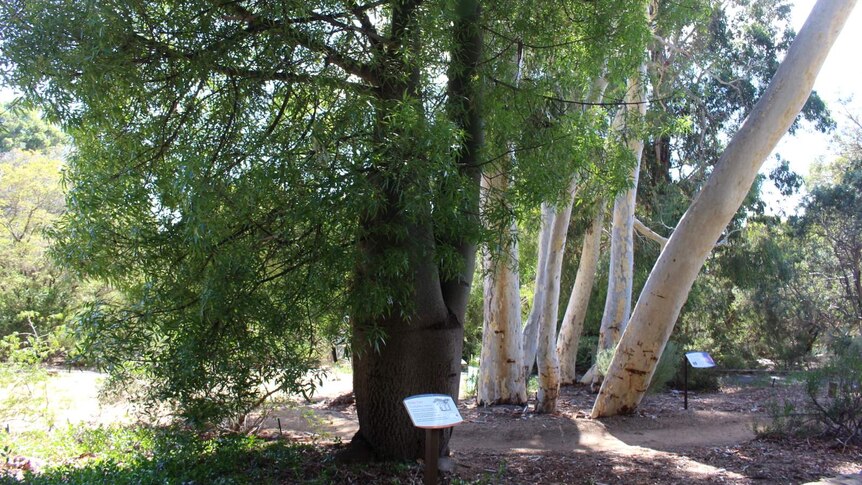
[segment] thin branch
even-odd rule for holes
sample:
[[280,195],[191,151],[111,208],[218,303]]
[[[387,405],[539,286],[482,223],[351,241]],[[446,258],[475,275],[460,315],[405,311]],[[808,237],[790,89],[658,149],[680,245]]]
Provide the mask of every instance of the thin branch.
[[664,237],[657,233],[652,230],[639,220],[640,219],[634,218],[634,229],[643,236],[656,242],[659,244],[661,250],[663,250],[667,243],[668,238]]

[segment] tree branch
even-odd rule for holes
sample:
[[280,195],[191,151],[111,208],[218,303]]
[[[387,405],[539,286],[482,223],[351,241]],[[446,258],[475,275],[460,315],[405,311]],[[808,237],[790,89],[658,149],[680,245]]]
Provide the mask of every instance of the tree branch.
[[655,232],[645,225],[639,219],[635,218],[634,221],[634,226],[635,230],[643,236],[656,242],[660,245],[660,249],[663,250],[668,240],[667,238]]

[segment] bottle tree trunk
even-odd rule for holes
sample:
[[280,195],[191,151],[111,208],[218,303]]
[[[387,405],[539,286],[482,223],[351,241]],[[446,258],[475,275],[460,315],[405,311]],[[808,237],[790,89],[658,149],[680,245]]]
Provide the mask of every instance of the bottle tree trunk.
[[[614,349],[629,319],[631,309],[633,282],[633,262],[634,248],[633,233],[637,188],[644,145],[642,137],[637,133],[627,133],[626,126],[632,123],[637,126],[641,124],[646,112],[645,66],[641,66],[641,77],[630,78],[627,85],[626,106],[621,108],[616,115],[613,124],[616,133],[621,134],[635,161],[631,174],[632,186],[617,197],[614,204],[611,240],[608,287],[601,325],[597,352],[602,352]],[[593,369],[593,389],[597,390],[603,376],[599,369]]]
[[746,196],[762,164],[795,119],[811,92],[816,76],[833,44],[855,5],[855,0],[819,0],[788,51],[786,56],[764,94],[754,107],[741,128],[733,137],[705,185],[678,224],[650,274],[615,354],[591,413],[593,418],[629,413],[635,409],[645,393],[683,304],[696,277],[712,248]]
[[551,413],[556,412],[556,404],[559,393],[560,379],[560,368],[556,352],[556,341],[558,312],[562,266],[566,240],[577,183],[573,177],[568,190],[568,198],[562,207],[552,209],[552,215],[548,219],[551,225],[548,234],[547,255],[544,269],[546,273],[544,298],[541,303],[541,318],[538,325],[538,345],[537,364],[539,376],[539,387],[536,408],[536,412]]
[[[354,354],[353,375],[359,430],[341,457],[345,462],[378,459],[415,459],[423,456],[425,432],[412,424],[401,401],[409,395],[440,392],[458,398],[464,321],[477,248],[474,242],[459,235],[435,232],[430,203],[425,216],[405,210],[399,191],[408,183],[423,185],[427,180],[393,180],[398,171],[391,169],[420,154],[410,153],[411,143],[384,148],[385,160],[393,160],[392,167],[385,166],[368,171],[368,180],[381,194],[383,207],[364,216],[354,285],[375,285],[410,295],[409,307],[394,307],[383,313],[355,311],[352,318]],[[479,103],[478,72],[482,43],[478,0],[463,0],[456,3],[448,84],[448,112],[453,123],[464,135],[454,165],[475,186],[475,192],[468,186],[462,201],[462,214],[478,214],[481,164],[478,156],[483,142]],[[393,78],[384,84],[378,120],[386,120],[386,102],[401,103],[419,96],[418,72],[415,68],[398,70],[393,67]],[[400,43],[405,46],[417,45],[415,17],[419,2],[396,3],[393,13],[393,34],[411,40]],[[442,279],[433,250],[442,243],[458,252],[464,263],[460,273]],[[387,271],[391,254],[406,256],[406,267],[400,276]],[[439,453],[447,454],[450,431],[446,431],[439,445]],[[391,227],[399,227],[412,237],[402,239]],[[393,56],[401,55],[401,50],[386,51]],[[398,140],[398,136],[386,136],[384,140]],[[393,130],[383,121],[381,127]]]
[[558,359],[560,363],[560,381],[562,385],[570,385],[576,383],[576,359],[580,339],[599,260],[602,228],[604,221],[605,205],[602,201],[599,205],[597,212],[585,234],[574,285],[567,306],[562,322],[556,349]]

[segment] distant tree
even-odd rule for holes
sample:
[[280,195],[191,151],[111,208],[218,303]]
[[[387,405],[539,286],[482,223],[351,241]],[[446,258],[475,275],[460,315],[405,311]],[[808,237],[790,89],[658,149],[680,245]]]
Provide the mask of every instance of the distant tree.
[[41,120],[34,111],[12,110],[4,106],[0,136],[0,211],[0,335],[18,332],[31,334],[45,332],[58,325],[65,323],[74,303],[75,281],[68,273],[55,265],[48,256],[49,242],[46,232],[65,210],[61,182],[60,144],[65,139],[57,128]]
[[15,149],[31,151],[39,151],[57,147],[65,143],[65,135],[54,125],[44,122],[36,111],[9,104],[0,104],[0,152],[9,152]]

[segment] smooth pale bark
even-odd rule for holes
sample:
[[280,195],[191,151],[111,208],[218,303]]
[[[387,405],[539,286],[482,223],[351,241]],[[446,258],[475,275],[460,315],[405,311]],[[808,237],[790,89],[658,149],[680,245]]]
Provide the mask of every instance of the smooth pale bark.
[[[517,225],[513,218],[508,230],[509,234],[501,235],[499,253],[494,255],[486,246],[483,252],[484,287],[483,292],[483,331],[477,387],[477,400],[480,405],[509,404],[523,404],[527,402],[521,321],[520,283],[518,265]],[[482,180],[482,197],[483,211],[495,204],[506,204],[505,196],[509,189],[508,168],[512,161],[512,157],[506,157],[500,166],[492,166]],[[519,86],[523,64],[523,49],[519,46],[514,59],[516,70],[514,84]],[[514,154],[514,147],[510,146],[510,151]]]
[[[502,236],[500,253],[495,255],[486,247],[483,252],[484,287],[483,310],[484,317],[481,355],[477,386],[477,400],[480,405],[509,404],[524,404],[527,400],[522,348],[520,290],[518,264],[518,248],[514,234],[518,229],[513,220],[509,228],[510,233]],[[504,173],[497,172],[494,176],[483,178],[483,199],[486,203],[492,203],[508,189],[508,180]]]
[[746,196],[763,162],[790,126],[806,101],[822,64],[855,5],[855,0],[819,0],[792,45],[764,94],[729,144],[704,187],[678,224],[650,274],[633,313],[630,323],[620,342],[591,414],[595,418],[632,412],[642,399],[691,287],[712,248]]
[[543,203],[541,209],[541,222],[538,247],[535,288],[531,310],[523,331],[523,350],[525,374],[528,379],[536,362],[538,348],[538,336],[542,318],[542,306],[547,289],[547,273],[546,269],[551,227],[555,211],[547,204]]
[[[626,326],[630,316],[633,284],[633,257],[634,253],[633,234],[637,188],[644,145],[642,137],[630,134],[626,142],[627,148],[636,160],[631,174],[632,186],[615,199],[612,224],[608,287],[599,336],[598,353],[614,348]],[[620,109],[616,116],[613,123],[617,133],[623,133],[626,122],[640,122],[646,114],[645,66],[641,67],[641,76],[630,78],[627,84],[626,102],[631,103]],[[594,368],[592,385],[597,390],[603,376],[598,370]]]
[[600,252],[601,233],[604,220],[605,204],[601,203],[598,210],[585,234],[577,272],[573,287],[562,322],[556,349],[558,359],[560,363],[560,380],[562,385],[574,384],[576,380],[576,361],[579,342],[597,269]]
[[634,219],[634,226],[635,230],[643,236],[654,241],[659,244],[661,250],[663,250],[667,243],[668,239],[662,236],[654,231],[637,219]]
[[556,351],[556,327],[558,312],[562,266],[566,240],[576,188],[576,181],[573,177],[568,189],[568,197],[564,206],[553,210],[553,215],[550,219],[551,224],[545,265],[546,279],[546,288],[541,307],[541,318],[538,327],[538,349],[537,360],[539,389],[537,398],[536,411],[543,413],[555,413],[560,383],[560,369]]

